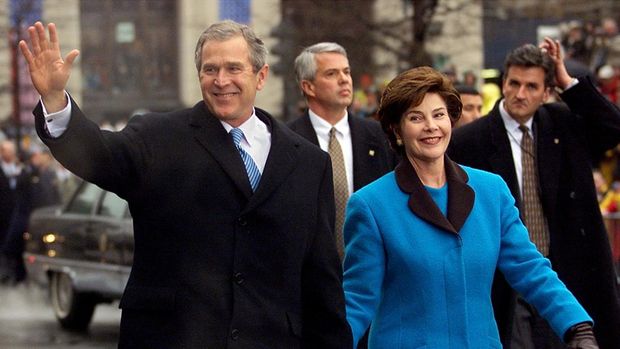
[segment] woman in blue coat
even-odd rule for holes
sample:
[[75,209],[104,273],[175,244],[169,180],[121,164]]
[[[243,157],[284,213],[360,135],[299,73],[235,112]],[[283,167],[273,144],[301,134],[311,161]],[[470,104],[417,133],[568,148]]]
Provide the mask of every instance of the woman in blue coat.
[[501,348],[491,302],[491,287],[495,270],[499,268],[513,287],[547,320],[556,333],[568,343],[570,348],[597,348],[592,332],[592,320],[551,268],[549,263],[530,241],[511,194],[504,181],[497,175],[456,164],[445,155],[453,125],[460,115],[462,105],[457,93],[447,78],[431,68],[423,67],[406,71],[389,83],[383,95],[378,113],[382,126],[392,145],[402,156],[403,160],[396,169],[353,194],[348,204],[344,232],[346,244],[344,283],[348,319],[357,342],[371,323],[369,348]]

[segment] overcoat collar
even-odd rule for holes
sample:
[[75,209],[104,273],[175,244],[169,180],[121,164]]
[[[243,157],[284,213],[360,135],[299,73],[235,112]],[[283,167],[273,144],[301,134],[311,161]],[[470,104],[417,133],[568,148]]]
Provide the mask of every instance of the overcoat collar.
[[249,202],[243,211],[249,211],[265,200],[275,189],[281,185],[288,175],[296,166],[298,159],[296,148],[300,145],[287,135],[287,131],[267,113],[259,108],[255,108],[257,117],[266,124],[271,133],[271,148],[257,190],[253,194],[241,156],[235,147],[232,139],[221,124],[219,120],[210,113],[203,102],[199,102],[193,108],[190,119],[190,124],[193,128],[194,137],[218,163]]
[[408,206],[413,213],[424,220],[444,230],[457,234],[463,226],[473,207],[475,196],[473,189],[467,185],[468,177],[467,173],[457,164],[451,160],[446,155],[444,158],[447,184],[448,186],[448,217],[444,216],[427,191],[418,176],[414,168],[408,159],[404,157],[395,170],[396,180],[398,185],[402,191],[410,194],[408,202]]

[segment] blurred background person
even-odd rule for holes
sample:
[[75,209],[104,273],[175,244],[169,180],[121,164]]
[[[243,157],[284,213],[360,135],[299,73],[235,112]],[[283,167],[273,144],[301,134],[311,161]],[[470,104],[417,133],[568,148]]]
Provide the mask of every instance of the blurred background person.
[[32,209],[46,206],[57,205],[61,203],[61,198],[59,188],[59,181],[56,169],[54,165],[55,162],[48,149],[37,148],[33,150],[30,156],[30,162],[32,169],[32,176],[31,180],[32,184]]
[[30,212],[31,198],[30,175],[28,169],[23,166],[17,155],[15,142],[6,140],[0,143],[1,172],[0,177],[0,279],[2,283],[14,284],[22,281],[27,277],[22,257],[23,247],[23,233],[26,229],[27,221]]
[[462,112],[460,118],[456,122],[454,126],[456,128],[464,125],[476,120],[482,116],[483,99],[481,94],[475,87],[467,85],[460,84],[455,86],[456,89],[460,96],[463,107],[462,108]]
[[511,284],[548,319],[558,336],[565,339],[571,348],[598,348],[592,332],[591,319],[575,298],[558,278],[547,259],[543,257],[529,239],[527,230],[520,220],[514,199],[504,181],[497,175],[456,164],[444,155],[451,138],[453,124],[460,117],[462,105],[456,91],[446,77],[428,66],[406,71],[392,80],[383,94],[378,114],[384,131],[403,159],[396,169],[352,195],[348,204],[345,228],[346,252],[344,264],[344,285],[348,319],[357,342],[371,321],[369,348],[501,348],[499,336],[491,305],[491,286],[496,268],[501,269]]

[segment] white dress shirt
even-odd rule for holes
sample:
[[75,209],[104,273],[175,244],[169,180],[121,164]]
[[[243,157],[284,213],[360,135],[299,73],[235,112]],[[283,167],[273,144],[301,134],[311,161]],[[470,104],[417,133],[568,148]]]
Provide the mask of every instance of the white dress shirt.
[[[500,114],[503,120],[507,132],[511,147],[514,165],[521,194],[523,189],[522,182],[522,156],[521,141],[523,133],[519,128],[520,124],[509,115],[504,106],[504,99],[500,103],[499,108]],[[533,117],[531,117],[525,124],[528,128],[531,137],[534,139],[534,135],[532,131]]]
[[329,132],[333,126],[336,130],[336,137],[342,149],[347,177],[349,193],[353,193],[353,159],[351,134],[348,119],[348,113],[345,111],[344,117],[334,125],[332,125],[311,110],[309,112],[310,121],[314,129],[318,139],[320,148],[328,153],[329,137]]
[[[262,174],[265,166],[270,149],[271,143],[271,134],[266,124],[257,117],[254,110],[253,111],[252,116],[237,128],[242,130],[244,134],[244,138],[240,141],[240,147],[250,155],[256,164],[261,174]],[[221,123],[228,133],[233,127],[227,123],[220,120]]]

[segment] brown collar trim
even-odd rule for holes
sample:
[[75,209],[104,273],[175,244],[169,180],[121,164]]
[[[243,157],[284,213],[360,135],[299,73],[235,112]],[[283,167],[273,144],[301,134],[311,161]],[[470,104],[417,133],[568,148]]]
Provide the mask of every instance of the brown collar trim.
[[396,180],[398,185],[402,191],[410,194],[408,205],[411,211],[416,215],[430,223],[440,228],[457,234],[463,226],[473,207],[475,196],[473,189],[467,185],[468,177],[465,171],[457,164],[445,156],[445,161],[446,178],[448,186],[448,217],[444,216],[424,187],[415,170],[407,157],[403,157],[402,161],[398,164],[395,170]]

